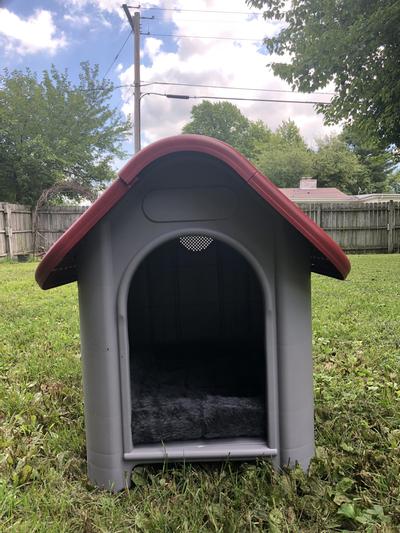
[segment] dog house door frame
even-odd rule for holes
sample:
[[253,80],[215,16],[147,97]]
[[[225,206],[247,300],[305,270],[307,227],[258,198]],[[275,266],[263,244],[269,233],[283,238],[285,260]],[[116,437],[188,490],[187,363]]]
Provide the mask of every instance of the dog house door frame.
[[[199,461],[203,460],[250,459],[269,455],[277,467],[279,463],[279,431],[278,398],[277,355],[275,308],[272,289],[264,271],[254,256],[240,243],[226,234],[197,227],[181,229],[166,233],[152,241],[132,258],[123,275],[118,289],[117,310],[118,337],[119,345],[121,394],[122,424],[124,451],[124,459],[138,463],[161,462],[165,460],[190,460]],[[134,275],[141,262],[155,249],[166,242],[184,235],[204,235],[223,242],[241,254],[249,263],[255,272],[263,291],[264,313],[264,350],[266,357],[265,372],[266,400],[266,439],[252,438],[219,439],[207,441],[182,441],[170,443],[132,445],[131,418],[130,347],[128,329],[128,314],[127,307],[129,288]]]

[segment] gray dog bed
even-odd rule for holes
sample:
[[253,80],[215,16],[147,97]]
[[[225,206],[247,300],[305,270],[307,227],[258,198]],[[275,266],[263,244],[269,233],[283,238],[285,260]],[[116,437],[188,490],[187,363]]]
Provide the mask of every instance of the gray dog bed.
[[180,440],[246,437],[264,437],[265,419],[265,405],[264,374],[262,353],[253,346],[246,345],[240,346],[188,345],[163,346],[147,348],[142,346],[134,351],[131,368],[132,406],[132,436],[134,444],[165,442]]

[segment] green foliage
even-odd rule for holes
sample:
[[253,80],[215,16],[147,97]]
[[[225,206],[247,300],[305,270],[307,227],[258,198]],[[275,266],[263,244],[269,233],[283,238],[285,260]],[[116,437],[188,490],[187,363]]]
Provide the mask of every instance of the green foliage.
[[297,187],[300,177],[310,174],[312,164],[312,153],[307,147],[296,124],[292,120],[283,121],[278,130],[273,134],[262,121],[253,122],[246,118],[236,106],[228,102],[211,103],[204,100],[202,103],[192,108],[192,120],[184,126],[183,133],[194,133],[211,136],[228,143],[247,157],[276,184],[283,187]]
[[400,385],[398,371],[400,348],[398,331],[400,255],[352,256],[352,271],[346,283],[313,275],[313,333],[316,455],[307,474],[298,469],[275,473],[267,461],[254,464],[168,465],[135,468],[132,489],[115,495],[91,488],[87,482],[80,363],[77,294],[76,285],[71,285],[44,292],[38,288],[33,279],[35,264],[0,263],[0,377],[0,531],[60,533],[74,531],[99,532],[107,531],[168,532],[294,532],[353,531],[394,533],[400,529]]
[[237,107],[228,102],[212,103],[205,101],[192,108],[192,120],[182,128],[184,133],[194,133],[211,136],[226,142],[237,149],[253,162],[265,175],[280,187],[298,187],[301,176],[312,176],[318,179],[318,187],[335,187],[350,194],[381,192],[389,188],[388,179],[392,180],[395,188],[395,182],[389,173],[393,168],[393,158],[390,152],[384,150],[373,140],[354,127],[346,127],[342,134],[318,141],[318,149],[314,151],[307,147],[298,127],[293,120],[283,121],[274,133],[261,121],[253,122],[243,115]]
[[333,99],[331,106],[319,108],[328,122],[338,123],[344,120],[349,124],[353,123],[367,135],[379,140],[380,147],[400,146],[400,64],[398,60],[400,47],[400,8],[398,0],[354,0],[350,1],[328,0],[300,0],[288,3],[281,0],[246,0],[247,4],[264,10],[264,18],[280,21],[282,26],[278,34],[265,40],[269,53],[291,57],[291,63],[277,62],[272,64],[274,72],[297,89],[306,92],[312,92],[324,87],[330,82],[334,84],[337,94]]
[[376,140],[370,137],[366,137],[363,132],[354,127],[345,127],[340,137],[346,144],[349,149],[357,156],[360,163],[363,166],[367,182],[365,189],[361,191],[370,193],[383,192],[389,187],[388,183],[392,176],[392,172],[395,163],[392,154],[388,151],[382,150]]
[[98,67],[91,68],[88,63],[82,63],[79,84],[75,85],[69,80],[67,72],[59,73],[53,65],[50,72],[44,71],[41,81],[30,71],[4,71],[0,78],[0,200],[18,203],[34,204],[43,190],[58,182],[71,180],[94,190],[114,177],[110,164],[114,155],[122,156],[121,143],[129,127],[117,111],[108,105],[114,87],[108,80],[98,80]]
[[381,149],[375,141],[353,126],[344,128],[341,134],[323,139],[318,142],[318,149],[315,155],[312,172],[314,177],[318,178],[320,186],[329,187],[336,187],[350,194],[355,194],[384,192],[390,188],[389,182],[393,179],[392,172],[394,165],[393,155],[388,151]]
[[290,119],[286,121],[283,121],[277,129],[276,134],[283,145],[287,147],[296,147],[304,149],[307,149],[306,143],[302,137],[300,131],[298,127],[293,120]]
[[318,150],[314,159],[312,175],[318,179],[318,186],[323,187],[336,187],[345,192],[351,194],[357,194],[367,191],[369,183],[367,170],[361,163],[357,155],[349,149],[345,142],[340,137],[328,137],[318,142]]
[[243,115],[237,106],[225,101],[214,103],[204,101],[197,105],[193,106],[191,113],[191,121],[184,126],[183,133],[190,133],[210,136],[223,141],[229,144],[250,159],[254,152],[254,143],[266,141],[270,135],[270,131],[261,121],[253,122]]
[[297,187],[301,177],[310,176],[318,178],[320,187],[336,187],[350,194],[381,192],[388,188],[388,181],[393,165],[393,157],[389,152],[382,150],[374,140],[368,137],[354,127],[345,128],[343,134],[318,141],[318,151],[313,151],[308,148],[295,122],[291,120],[283,121],[274,134],[261,121],[253,122],[243,115],[237,107],[227,102],[212,103],[205,101],[192,108],[192,119],[183,129],[183,133],[194,133],[211,136],[224,141],[237,149],[253,162],[256,166],[276,184],[281,187]]
[[256,143],[256,153],[253,160],[257,167],[276,184],[281,187],[298,187],[299,182],[301,177],[309,176],[311,172],[313,159],[313,153],[307,147],[303,139],[297,126],[292,120],[283,121],[276,132],[271,134],[267,143]]
[[389,176],[388,185],[388,190],[391,192],[395,193],[400,194],[400,171],[398,170],[394,172]]

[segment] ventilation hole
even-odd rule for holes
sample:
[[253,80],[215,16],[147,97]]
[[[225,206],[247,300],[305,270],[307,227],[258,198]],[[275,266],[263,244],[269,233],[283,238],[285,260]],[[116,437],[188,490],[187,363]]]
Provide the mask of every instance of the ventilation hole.
[[201,235],[188,235],[180,237],[180,242],[186,249],[190,251],[197,252],[203,251],[208,248],[209,245],[213,242],[213,238],[207,236]]

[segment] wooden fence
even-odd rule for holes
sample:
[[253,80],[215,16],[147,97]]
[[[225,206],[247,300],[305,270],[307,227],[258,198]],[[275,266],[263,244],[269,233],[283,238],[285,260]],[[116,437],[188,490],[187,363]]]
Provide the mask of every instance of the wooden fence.
[[36,243],[35,245],[37,253],[42,253],[46,251],[85,210],[85,207],[75,206],[56,206],[46,207],[38,212],[36,227],[35,233],[35,227],[33,211],[29,206],[5,203],[0,203],[0,258],[3,257],[13,258],[19,256],[33,253],[35,234],[36,232]]
[[331,236],[342,248],[347,253],[392,253],[400,251],[400,202],[389,201],[376,203],[351,202],[326,204],[322,203],[307,203],[299,204],[302,210]]
[[[325,230],[348,253],[387,253],[400,252],[400,202],[370,203],[355,202],[327,204],[321,203],[307,203],[299,204],[303,211]],[[15,257],[32,253],[35,239],[35,232],[33,216],[31,208],[26,206],[6,203],[0,203],[0,257]],[[36,227],[36,252],[41,253],[45,252],[72,223],[76,219],[85,211],[86,207],[74,206],[51,206],[39,210]]]

